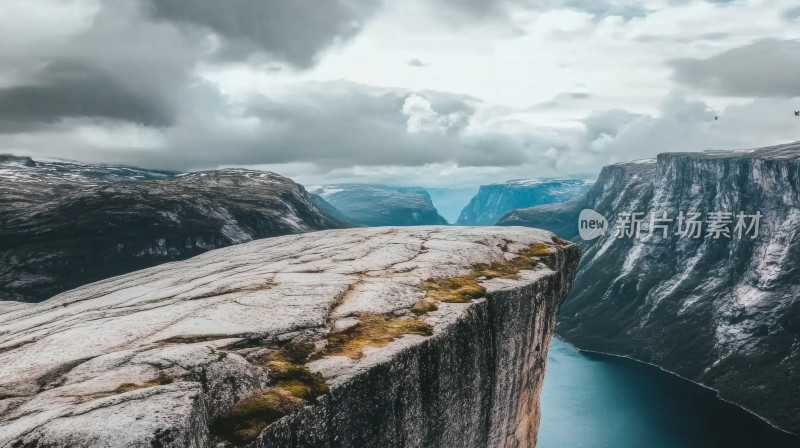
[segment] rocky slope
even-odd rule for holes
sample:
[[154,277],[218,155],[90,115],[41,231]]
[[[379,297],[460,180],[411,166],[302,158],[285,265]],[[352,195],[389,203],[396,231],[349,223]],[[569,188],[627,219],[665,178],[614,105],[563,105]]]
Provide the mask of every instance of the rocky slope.
[[534,447],[539,418],[538,405],[550,335],[560,303],[569,290],[579,258],[577,248],[544,231],[521,228],[490,229],[482,228],[421,227],[336,230],[264,239],[205,253],[189,260],[162,265],[71,290],[41,303],[0,302],[0,447],[207,447],[236,445],[256,447],[504,447]]
[[456,223],[458,225],[494,225],[507,213],[513,210],[540,205],[567,201],[587,191],[591,186],[590,182],[578,179],[548,180],[528,179],[530,180],[514,180],[496,184],[481,186],[479,191],[462,211]]
[[442,225],[447,224],[446,219],[439,215],[431,200],[430,195],[423,188],[407,188],[378,185],[354,184],[335,185],[310,187],[308,191],[318,195],[356,223],[367,226],[401,226]]
[[241,170],[225,170],[178,175],[119,167],[96,166],[62,162],[41,162],[6,156],[0,163],[0,268],[0,300],[39,301],[76,286],[169,261],[184,259],[208,250],[263,237],[350,226],[318,209],[303,188],[288,179],[272,173]]
[[[800,222],[800,143],[748,151],[662,154],[655,160],[605,167],[593,189],[580,199],[567,204],[531,208],[508,214],[501,223],[547,228],[567,238],[576,238],[579,211],[592,208],[608,218],[613,229],[621,212],[645,212],[642,238],[616,238],[614,230],[595,240],[580,243],[584,256],[575,286],[559,317],[558,334],[581,348],[628,356],[655,364],[720,391],[722,397],[754,411],[781,428],[800,434]],[[676,218],[680,212],[702,212],[705,221],[710,211],[761,213],[759,236],[707,238],[708,224],[704,225],[700,239],[673,234],[678,229],[673,221],[666,239],[660,229],[655,237],[646,238],[651,213]]]

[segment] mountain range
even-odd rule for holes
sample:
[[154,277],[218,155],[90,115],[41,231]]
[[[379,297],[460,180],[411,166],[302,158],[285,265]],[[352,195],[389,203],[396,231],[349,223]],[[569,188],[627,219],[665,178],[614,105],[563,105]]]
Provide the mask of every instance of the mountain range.
[[505,214],[514,210],[539,205],[567,201],[591,188],[591,182],[580,179],[521,179],[481,186],[478,192],[462,211],[456,223],[458,225],[495,225]]
[[447,225],[447,220],[440,215],[434,205],[428,192],[424,188],[408,187],[394,187],[382,185],[366,184],[339,184],[335,185],[309,187],[309,191],[318,195],[337,209],[345,216],[359,224],[367,226],[407,226],[430,225]]
[[4,198],[0,205],[0,299],[28,302],[41,301],[60,292],[91,282],[166,262],[184,259],[212,249],[265,237],[353,226],[347,222],[320,209],[302,186],[274,173],[234,169],[183,174],[55,161],[34,161],[28,158],[5,156],[0,161],[0,194]]

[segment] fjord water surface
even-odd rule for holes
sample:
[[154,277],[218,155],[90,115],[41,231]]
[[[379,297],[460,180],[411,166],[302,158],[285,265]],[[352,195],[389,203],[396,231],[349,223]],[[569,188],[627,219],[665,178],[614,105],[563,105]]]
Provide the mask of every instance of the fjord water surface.
[[646,364],[627,359],[605,355],[580,352],[564,342],[554,338],[551,343],[541,401],[542,415],[537,448],[762,448],[800,448],[800,439],[773,428],[755,416],[731,404],[717,398],[715,392]]

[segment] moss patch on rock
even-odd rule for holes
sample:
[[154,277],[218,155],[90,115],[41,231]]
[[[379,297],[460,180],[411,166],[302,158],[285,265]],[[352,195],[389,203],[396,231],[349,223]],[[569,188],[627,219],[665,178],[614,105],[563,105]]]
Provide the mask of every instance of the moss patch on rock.
[[[450,303],[468,303],[473,300],[485,296],[486,290],[478,283],[479,279],[503,278],[518,279],[520,271],[532,269],[538,266],[540,258],[550,256],[551,252],[548,246],[544,244],[538,243],[531,245],[511,260],[503,260],[492,263],[474,266],[473,271],[465,276],[449,278],[430,279],[421,283],[419,288],[427,292],[426,296],[411,308],[413,313],[420,315],[437,309],[436,304],[441,302]],[[566,242],[557,237],[553,237],[554,243],[557,239]]]
[[433,335],[433,327],[429,324],[415,319],[403,318],[387,318],[378,314],[363,314],[358,317],[360,321],[359,324],[345,331],[330,335],[327,342],[327,347],[321,355],[326,356],[345,356],[355,359],[361,358],[364,347],[382,347],[407,334],[415,334],[425,336]]
[[414,314],[421,315],[425,314],[429,312],[438,310],[437,302],[434,299],[426,297],[415,304],[411,309]]
[[294,412],[307,405],[312,404],[317,397],[329,393],[329,389],[320,375],[312,372],[304,365],[315,351],[314,344],[289,342],[280,346],[271,353],[254,361],[254,364],[264,368],[275,382],[273,387],[256,392],[237,403],[217,421],[214,427],[216,433],[226,440],[236,445],[242,445],[252,442],[268,426],[282,417]]
[[284,416],[297,411],[307,404],[305,400],[296,396],[289,391],[279,387],[275,387],[265,390],[260,390],[237,403],[219,420],[215,426],[216,433],[233,444],[240,445],[245,445],[255,440],[267,426]]

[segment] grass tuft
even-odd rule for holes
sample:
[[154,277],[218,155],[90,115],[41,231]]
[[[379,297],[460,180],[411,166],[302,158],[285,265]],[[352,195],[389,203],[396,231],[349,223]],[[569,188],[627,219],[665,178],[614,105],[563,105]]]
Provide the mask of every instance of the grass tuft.
[[217,434],[235,445],[245,445],[256,439],[267,426],[284,416],[297,411],[304,406],[312,403],[317,397],[329,393],[329,388],[321,377],[304,366],[316,349],[313,344],[291,342],[282,345],[275,351],[254,362],[254,364],[264,368],[276,383],[273,387],[258,391],[239,402],[217,421],[214,427]]
[[415,334],[430,337],[433,333],[433,327],[426,323],[415,319],[401,318],[389,318],[376,314],[363,314],[359,316],[360,323],[352,328],[340,333],[333,334],[328,337],[328,345],[323,355],[330,356],[345,356],[355,359],[361,358],[363,347],[382,347],[407,334]]
[[431,279],[424,282],[419,287],[428,292],[426,298],[433,300],[434,302],[459,303],[467,303],[477,298],[482,297],[485,293],[485,288],[477,284],[476,275],[470,275],[462,277]]
[[215,426],[215,432],[227,440],[237,445],[245,445],[255,440],[265,428],[284,416],[297,411],[306,405],[306,401],[287,390],[279,387],[275,387],[267,390],[261,390],[240,401],[218,420]]
[[425,314],[429,312],[438,310],[437,302],[435,300],[426,297],[415,304],[411,309],[412,312],[417,315],[421,315]]
[[[436,304],[441,302],[450,303],[468,303],[485,295],[485,288],[479,285],[478,279],[482,277],[489,278],[505,278],[518,279],[520,271],[532,269],[538,266],[539,258],[549,256],[551,252],[547,245],[539,243],[530,246],[516,257],[510,260],[503,260],[487,265],[476,265],[471,273],[461,277],[430,279],[420,284],[419,288],[427,292],[426,297],[413,306],[412,311],[419,316],[436,309]],[[504,247],[504,253],[508,250],[508,242]]]

